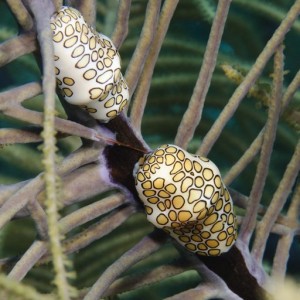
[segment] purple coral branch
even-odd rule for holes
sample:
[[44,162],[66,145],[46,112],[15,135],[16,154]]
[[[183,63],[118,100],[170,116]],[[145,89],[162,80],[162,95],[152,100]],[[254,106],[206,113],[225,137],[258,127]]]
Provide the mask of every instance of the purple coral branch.
[[224,0],[218,2],[217,10],[213,22],[209,38],[205,52],[201,69],[191,98],[187,109],[183,116],[180,124],[178,128],[175,140],[175,144],[181,147],[186,148],[193,136],[196,128],[200,121],[205,100],[211,81],[212,76],[215,68],[220,45],[231,2],[231,0]]
[[106,290],[114,281],[120,275],[131,266],[159,249],[165,240],[165,236],[156,231],[155,231],[150,235],[145,237],[131,249],[125,253],[111,265],[107,268],[95,283],[87,294],[84,298],[84,300],[94,300],[98,299],[103,295]]
[[[156,30],[157,26],[158,18],[160,10],[160,0],[149,0],[146,11],[145,18],[140,37],[125,73],[125,78],[129,88],[130,98],[133,94],[135,90],[144,67]],[[137,104],[135,104],[133,109],[137,109]],[[137,98],[134,102],[140,102]],[[137,113],[132,113],[132,117]]]
[[263,141],[261,151],[261,153],[258,164],[249,198],[248,206],[245,217],[241,226],[239,238],[248,245],[255,226],[258,207],[260,202],[268,173],[273,146],[275,140],[280,110],[280,103],[282,96],[283,74],[284,63],[283,50],[283,45],[275,52],[274,65],[274,72],[273,89],[268,113],[268,117],[265,128]]
[[299,226],[298,222],[298,218],[300,210],[300,184],[298,184],[295,189],[295,191],[290,204],[288,211],[287,216],[291,225],[290,230],[281,236],[278,243],[274,257],[273,262],[272,271],[271,275],[274,280],[282,282],[285,278],[290,249],[294,240],[294,237]]
[[141,129],[141,123],[149,92],[153,73],[156,62],[163,42],[169,26],[172,17],[178,4],[178,0],[166,0],[163,5],[158,23],[156,34],[145,64],[144,69],[135,93],[134,100],[130,116],[132,125],[139,133]]
[[209,152],[218,138],[227,123],[233,115],[240,103],[244,98],[253,84],[261,74],[265,66],[278,47],[282,42],[286,34],[290,29],[297,18],[300,12],[300,0],[296,0],[294,4],[290,9],[285,18],[276,30],[271,38],[268,42],[265,47],[257,58],[256,61],[246,76],[244,80],[235,91],[229,100],[227,104],[223,110],[220,115],[204,138],[201,145],[197,151],[197,153],[206,156]]
[[[68,215],[60,220],[59,223],[62,233],[65,234],[77,227],[116,208],[124,203],[124,198],[117,195],[99,201],[78,210]],[[73,252],[83,247],[110,232],[129,217],[132,213],[132,209],[124,209],[110,216],[113,218],[107,218],[101,221],[95,226],[97,230],[92,230],[88,229],[83,231],[81,235],[82,238],[78,240],[74,238],[75,243],[70,243],[66,252]],[[15,280],[22,280],[33,266],[39,261],[39,263],[49,259],[48,240],[42,241],[36,240],[16,264],[9,274],[9,277]],[[76,245],[76,250],[71,251],[70,247]],[[111,221],[115,221],[113,226],[111,226]],[[81,214],[82,218],[78,220]]]
[[3,66],[16,59],[19,57],[32,52],[37,49],[36,38],[36,32],[32,31],[28,32],[23,33],[0,44],[0,66]]
[[128,25],[130,12],[131,4],[131,0],[126,0],[122,1],[119,1],[119,5],[116,24],[115,25],[114,31],[111,38],[113,42],[117,49],[119,49],[120,48],[128,33]]
[[[237,177],[247,166],[254,158],[260,150],[262,143],[265,126],[260,132],[255,139],[244,153],[234,165],[230,169],[225,175],[223,179],[226,185],[230,185]],[[300,85],[300,72],[299,70],[286,89],[282,98],[280,115],[284,112],[296,93]]]
[[256,231],[256,235],[252,251],[254,257],[258,260],[262,260],[262,258],[267,241],[267,238],[274,223],[279,214],[291,191],[296,179],[300,169],[300,141],[298,141],[295,151],[288,165],[270,204],[267,211],[262,220]]

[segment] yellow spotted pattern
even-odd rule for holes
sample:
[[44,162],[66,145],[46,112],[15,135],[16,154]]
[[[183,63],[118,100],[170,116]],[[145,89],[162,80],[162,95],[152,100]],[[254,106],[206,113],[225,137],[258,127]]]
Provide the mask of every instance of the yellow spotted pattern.
[[109,38],[102,34],[97,32],[90,26],[85,21],[80,12],[70,7],[64,6],[52,16],[50,25],[53,32],[54,55],[54,62],[57,84],[66,101],[72,104],[80,105],[96,119],[106,122],[115,117],[124,109],[128,102],[129,94],[127,85],[121,73],[121,65],[119,53]]
[[217,256],[229,250],[237,238],[237,226],[236,217],[234,213],[232,200],[227,189],[222,181],[218,168],[209,159],[190,154],[174,145],[163,145],[140,159],[134,168],[135,185],[140,198],[144,204],[148,220],[157,227],[162,229],[173,237],[188,250],[204,256]]

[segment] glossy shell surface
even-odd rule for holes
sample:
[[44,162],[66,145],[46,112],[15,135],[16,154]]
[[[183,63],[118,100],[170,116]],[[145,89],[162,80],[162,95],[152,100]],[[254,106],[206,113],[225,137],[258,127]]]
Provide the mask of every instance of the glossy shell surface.
[[236,218],[231,197],[221,178],[220,172],[214,163],[206,158],[190,154],[174,145],[164,145],[140,159],[135,168],[134,173],[137,192],[144,205],[148,220],[157,227],[163,229],[187,249],[200,255],[217,256],[229,250],[237,238]]

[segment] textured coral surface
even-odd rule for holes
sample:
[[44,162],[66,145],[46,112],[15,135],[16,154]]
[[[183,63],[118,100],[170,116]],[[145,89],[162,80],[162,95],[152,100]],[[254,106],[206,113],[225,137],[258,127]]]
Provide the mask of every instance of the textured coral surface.
[[[210,299],[261,299],[283,291],[285,299],[297,292],[297,284],[284,284],[286,277],[299,278],[299,222],[300,188],[298,176],[300,165],[299,123],[300,79],[299,66],[300,0],[247,1],[243,0],[148,0],[98,0],[7,0],[0,2],[0,262],[0,299],[7,299]],[[136,189],[133,168],[141,158],[163,144],[173,144],[196,156],[207,157],[215,163],[231,196],[237,217],[238,239],[229,251],[218,256],[202,256],[189,251],[161,229],[155,228],[147,219],[147,214]],[[87,24],[110,39],[120,54],[123,74],[128,87],[128,106],[115,118],[102,124],[81,108],[66,101],[69,90],[57,89],[51,17],[62,5],[71,6],[81,12]],[[66,88],[71,82],[67,80],[61,87]],[[184,220],[189,214],[181,214]]]

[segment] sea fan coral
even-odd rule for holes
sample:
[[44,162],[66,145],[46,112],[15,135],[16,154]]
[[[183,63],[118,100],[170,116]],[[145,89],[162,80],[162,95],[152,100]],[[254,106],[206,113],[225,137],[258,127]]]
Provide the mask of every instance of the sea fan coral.
[[[295,237],[299,236],[299,210],[300,186],[297,180],[300,166],[300,150],[297,113],[291,113],[299,104],[300,73],[298,64],[300,0],[291,1],[275,0],[270,2],[235,0],[204,1],[152,0],[147,1],[41,0],[7,0],[0,3],[1,18],[0,23],[0,85],[0,166],[0,250],[1,256],[0,299],[99,299],[105,297],[124,299],[261,299],[274,293],[273,286],[288,276],[299,275],[299,249]],[[147,220],[133,174],[136,163],[163,144],[173,144],[194,155],[210,158],[217,165],[232,199],[237,218],[238,238],[229,251],[218,256],[201,256],[186,250],[161,229],[154,228]],[[56,83],[51,17],[63,5],[78,9],[88,25],[109,37],[122,59],[122,71],[128,87],[128,104],[119,115],[106,123],[101,123],[84,110],[67,102]]]

